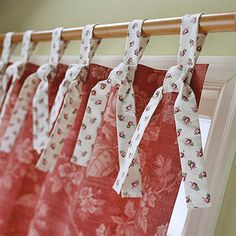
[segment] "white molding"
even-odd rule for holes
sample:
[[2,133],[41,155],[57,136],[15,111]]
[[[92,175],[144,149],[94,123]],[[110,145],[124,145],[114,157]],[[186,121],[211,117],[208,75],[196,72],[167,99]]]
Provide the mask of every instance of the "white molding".
[[[164,68],[166,64],[167,66],[175,64],[177,60],[177,56],[143,56],[140,62],[142,64],[146,64],[146,63],[150,66],[155,65],[152,67],[157,68]],[[236,65],[236,56],[200,56],[198,60],[198,63],[216,64],[226,66],[227,64],[230,68],[232,65]],[[97,63],[103,65],[111,66],[115,66],[116,65],[122,61],[122,56],[112,55],[107,55],[103,56],[99,55],[98,56],[94,56],[94,57],[92,62]],[[79,59],[79,54],[78,56],[74,55],[66,55],[62,57],[62,63],[70,64],[73,63],[78,63]],[[31,61],[36,63],[38,62],[39,64],[47,62],[49,57],[45,55],[37,55],[31,57]],[[19,56],[13,56],[13,61],[17,60],[21,57]]]
[[232,76],[223,86],[220,92],[212,122],[205,151],[206,165],[207,171],[208,169],[209,183],[213,200],[213,204],[212,208],[191,210],[188,215],[185,226],[183,235],[186,236],[190,235],[193,236],[213,236],[223,200],[224,195],[233,161],[235,155],[236,147],[235,142],[236,144],[236,76]]
[[[203,56],[199,58],[198,63],[207,63],[209,66],[204,85],[204,88],[199,111],[201,115],[213,118],[205,150],[206,168],[208,170],[209,182],[213,199],[213,206],[210,208],[189,210],[189,211],[182,236],[213,236],[218,217],[222,203],[233,160],[235,153],[236,145],[236,57],[227,57]],[[158,69],[167,69],[176,63],[176,56],[144,56],[140,63]],[[93,61],[95,63],[111,67],[113,67],[120,63],[122,58],[121,56],[96,56]],[[69,64],[78,63],[78,56],[65,56],[62,61],[62,63]],[[32,57],[32,62],[39,64],[46,63],[49,57],[43,56]]]

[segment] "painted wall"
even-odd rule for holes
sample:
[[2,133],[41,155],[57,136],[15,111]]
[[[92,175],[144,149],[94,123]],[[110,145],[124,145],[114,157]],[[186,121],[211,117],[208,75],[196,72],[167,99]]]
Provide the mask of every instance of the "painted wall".
[[[203,12],[208,13],[229,12],[236,11],[236,0],[150,0],[146,1],[142,0],[101,0],[97,1],[93,0],[23,0],[19,1],[15,0],[5,0],[0,2],[0,32],[15,31],[23,31],[29,29],[41,30],[46,29],[51,29],[58,26],[71,27],[80,26],[93,23],[108,23],[128,21],[135,19],[146,19],[176,16],[180,16],[185,14]],[[232,169],[218,223],[215,236],[230,236],[236,234],[236,226],[235,222],[236,216],[236,160]],[[215,33],[209,35],[202,53],[206,55],[236,56],[236,33]],[[153,37],[146,50],[145,55],[175,55],[178,47],[178,36],[161,36],[159,37]],[[104,40],[97,53],[101,55],[109,55],[122,54],[124,46],[124,39],[113,39],[109,40]],[[79,41],[71,42],[66,54],[79,55]],[[38,48],[36,54],[48,54],[49,50],[49,43],[41,43]]]
[[221,210],[220,215],[218,219],[218,223],[215,232],[215,236],[220,236],[224,235],[225,236],[229,236],[236,235],[236,226],[235,222],[236,216],[236,169],[236,156],[235,154],[234,162],[231,171],[230,176],[225,194],[224,199]]
[[[19,1],[15,0],[2,0],[0,3],[0,32],[13,31],[23,31],[29,29],[41,30],[44,29],[51,29],[60,26],[71,27],[94,23],[108,23],[129,21],[133,19],[148,19],[164,17],[179,16],[190,13],[197,13],[199,12],[212,13],[236,11],[236,0],[146,0],[101,0],[97,1],[93,0],[23,0]],[[208,36],[203,53],[205,55],[226,55],[233,56],[236,52],[236,33],[215,33]],[[145,52],[146,55],[173,55],[177,53],[178,40],[178,36],[162,36],[158,37],[153,37]],[[122,53],[124,46],[124,39],[112,39],[110,40],[104,40],[97,53],[100,54],[108,54],[113,55]],[[75,55],[79,53],[79,42],[72,42],[66,53]],[[38,54],[47,54],[49,51],[49,45],[43,42],[38,49]]]

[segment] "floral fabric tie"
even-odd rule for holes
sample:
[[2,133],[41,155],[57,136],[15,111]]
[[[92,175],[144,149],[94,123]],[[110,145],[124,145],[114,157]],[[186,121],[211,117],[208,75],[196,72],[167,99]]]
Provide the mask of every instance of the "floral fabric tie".
[[[93,31],[94,25],[88,25],[84,27],[82,34],[82,38],[80,51],[80,57],[79,64],[74,64],[70,65],[66,73],[65,78],[62,83],[57,94],[54,105],[51,112],[52,116],[50,121],[51,127],[56,119],[55,124],[50,135],[49,141],[46,147],[42,153],[36,167],[37,168],[43,171],[48,171],[52,172],[56,163],[57,156],[59,155],[63,145],[63,141],[66,137],[72,125],[73,125],[76,114],[80,106],[82,94],[82,87],[87,78],[88,67],[93,56],[101,41],[97,39],[92,39],[93,35]],[[61,105],[62,107],[60,112]]]
[[142,115],[131,141],[124,161],[113,187],[116,192],[119,194],[126,179],[129,175],[129,170],[132,165],[137,148],[143,136],[145,130],[154,112],[161,100],[164,93],[174,92],[179,94],[178,95],[174,105],[174,113],[181,166],[184,184],[187,207],[190,208],[194,208],[207,207],[211,205],[211,201],[206,176],[206,170],[204,169],[203,162],[204,161],[199,122],[197,111],[197,105],[194,93],[190,86],[189,86],[195,64],[201,50],[206,35],[198,33],[200,13],[196,15],[188,16],[184,16],[181,24],[180,41],[180,45],[177,65],[170,68],[167,73],[162,87],[158,88],[146,107]]
[[61,40],[61,35],[63,28],[54,29],[52,34],[51,51],[49,61],[49,63],[42,65],[37,71],[37,76],[41,79],[40,83],[37,88],[36,92],[33,99],[33,141],[34,149],[40,154],[43,149],[47,143],[49,132],[50,131],[49,120],[50,114],[49,116],[48,93],[48,81],[54,77],[56,73],[57,66],[69,42]]
[[[23,123],[28,111],[31,101],[32,103],[33,95],[37,93],[36,99],[34,98],[34,112],[33,116],[34,120],[34,138],[40,136],[40,139],[38,139],[34,142],[34,146],[38,153],[40,152],[41,148],[40,144],[46,143],[48,138],[49,137],[45,135],[49,132],[48,117],[48,95],[47,93],[48,83],[47,79],[53,78],[56,72],[56,68],[63,53],[68,43],[68,42],[61,41],[60,37],[62,28],[56,28],[53,32],[51,47],[50,63],[40,66],[36,73],[29,76],[25,81],[20,92],[13,110],[10,120],[9,125],[7,128],[0,146],[0,150],[4,152],[10,152],[15,142]],[[39,120],[36,119],[39,117]]]
[[[9,32],[5,34],[5,38],[4,39],[2,52],[0,60],[0,89],[2,90],[2,79],[4,75],[6,69],[8,65],[10,57],[16,47],[16,44],[12,43],[12,40],[13,32]],[[0,102],[2,100],[3,98],[0,98]],[[1,95],[2,97],[2,92],[1,93],[0,97]]]
[[[24,72],[25,66],[27,63],[30,57],[36,46],[36,42],[31,42],[31,35],[33,31],[26,31],[23,36],[22,46],[21,53],[21,60],[15,62],[7,68],[1,82],[1,86],[0,105],[2,107],[0,117],[0,124],[2,121],[2,119],[5,113],[6,106],[11,96],[12,91],[16,80],[20,79]],[[11,78],[12,78],[11,84],[8,91],[7,90],[7,86]]]
[[[99,82],[91,91],[86,110],[83,120],[81,129],[78,137],[76,146],[71,161],[76,164],[83,166],[87,166],[95,143],[98,128],[100,127],[102,116],[105,110],[108,100],[111,88],[116,86],[118,90],[116,109],[117,135],[118,137],[119,163],[121,167],[125,155],[128,148],[128,144],[136,127],[135,104],[133,87],[132,85],[136,68],[146,46],[150,38],[141,36],[142,20],[136,20],[129,23],[128,34],[123,62],[112,70],[107,80]],[[140,169],[139,156],[136,154],[134,165],[132,166],[130,175],[126,182],[122,192],[123,196],[133,196],[131,197],[141,196],[141,178],[139,170]],[[137,187],[131,189],[131,185],[135,182]]]

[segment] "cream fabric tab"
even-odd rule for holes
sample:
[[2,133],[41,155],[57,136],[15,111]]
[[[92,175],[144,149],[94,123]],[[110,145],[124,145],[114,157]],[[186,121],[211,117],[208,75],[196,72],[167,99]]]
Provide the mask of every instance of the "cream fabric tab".
[[92,58],[101,41],[97,39],[93,39],[93,31],[94,25],[87,25],[83,28],[81,44],[79,64],[74,64],[70,65],[66,73],[65,77],[60,86],[51,112],[50,123],[50,127],[53,128],[50,134],[49,140],[46,147],[43,151],[37,164],[35,167],[43,171],[53,171],[55,165],[57,160],[57,156],[59,155],[63,145],[63,141],[66,137],[69,131],[73,124],[78,110],[80,106],[82,94],[82,87],[86,79],[89,65]]
[[166,74],[162,87],[158,88],[146,107],[142,115],[131,141],[121,169],[113,186],[113,188],[117,193],[121,193],[122,187],[129,175],[130,167],[133,160],[139,144],[142,138],[146,128],[155,110],[162,99],[163,93],[172,92],[178,93],[178,95],[174,105],[174,112],[177,133],[180,159],[184,184],[187,207],[192,208],[209,207],[211,204],[211,198],[206,177],[207,177],[206,171],[204,168],[204,162],[200,131],[199,120],[197,113],[197,104],[193,90],[189,86],[195,65],[205,39],[206,35],[198,33],[200,13],[195,15],[184,16],[182,21],[180,35],[180,45],[177,65],[170,68]]
[[2,83],[3,83],[3,78],[4,74],[9,62],[10,57],[16,46],[16,44],[12,43],[12,40],[13,32],[9,32],[5,34],[5,38],[4,39],[2,52],[0,60],[0,103],[4,98],[4,94],[3,90],[4,90]]
[[36,92],[33,99],[33,145],[35,150],[39,153],[44,149],[47,143],[50,129],[49,124],[49,116],[50,118],[48,103],[48,84],[49,80],[55,76],[58,64],[69,42],[61,40],[61,35],[63,28],[55,28],[52,33],[51,50],[49,59],[49,63],[43,65],[39,67],[37,71],[37,75],[41,81],[37,88]]
[[61,107],[63,103],[64,97],[69,87],[71,82],[77,78],[79,75],[79,80],[81,81],[85,81],[86,79],[88,67],[101,41],[102,40],[96,39],[92,39],[93,35],[93,31],[94,25],[86,25],[83,30],[82,35],[81,43],[79,64],[74,64],[70,65],[70,66],[64,80],[62,82],[60,86],[54,102],[50,116],[50,129],[52,128],[55,121],[59,113]]
[[34,73],[31,75],[25,80],[16,102],[14,106],[13,111],[10,118],[9,125],[6,130],[0,145],[0,151],[4,152],[9,153],[14,145],[17,137],[24,122],[29,109],[29,107],[32,101],[33,96],[36,90],[39,83],[40,83],[40,79],[38,78],[36,73]]
[[1,56],[0,61],[0,71],[2,74],[2,68],[8,64],[9,62],[10,57],[14,50],[15,50],[16,46],[17,45],[12,42],[12,37],[14,33],[12,32],[7,32],[5,35],[3,43],[3,47]]
[[[134,79],[134,74],[137,67],[138,63],[149,40],[149,37],[143,37],[141,34],[143,20],[136,20],[129,23],[128,30],[128,36],[126,41],[126,45],[123,62],[112,70],[107,80],[99,82],[91,91],[86,110],[83,120],[81,129],[79,133],[75,149],[71,161],[76,164],[86,167],[90,159],[97,135],[97,131],[101,123],[102,116],[105,110],[111,89],[113,86],[117,86],[118,90],[118,96],[116,108],[117,131],[119,156],[119,165],[121,166],[130,140],[135,129],[136,123],[134,93],[132,84]],[[123,186],[122,192],[123,196],[130,196],[135,197],[141,195],[141,176],[139,171],[140,167],[139,157],[137,153],[135,163],[131,169],[131,173],[126,181],[125,186]],[[136,182],[136,187],[132,189],[132,183]]]
[[[34,112],[38,115],[40,111],[42,104],[45,112],[45,117],[41,117],[40,121],[34,119],[34,125],[38,124],[42,120],[47,117],[48,107],[48,93],[42,93],[47,91],[48,80],[47,82],[46,78],[51,79],[55,74],[57,65],[68,43],[60,40],[60,36],[61,28],[54,29],[53,36],[54,40],[51,46],[51,50],[50,63],[42,65],[38,68],[37,72],[32,74],[25,80],[16,102],[10,119],[9,125],[6,130],[4,134],[2,142],[0,146],[0,150],[4,152],[10,152],[15,142],[21,128],[23,124],[30,105],[32,101],[35,94],[37,93],[40,105],[38,105],[36,100],[36,106],[34,106]],[[47,124],[48,119],[46,123],[46,128],[48,128]],[[35,118],[35,116],[32,117]]]
[[[5,73],[2,79],[2,89],[0,99],[0,103],[2,107],[0,115],[0,125],[1,125],[3,117],[5,113],[6,109],[6,107],[11,96],[14,85],[16,80],[20,79],[24,72],[25,68],[26,65],[30,57],[36,46],[36,43],[32,42],[31,41],[31,35],[33,31],[26,31],[23,36],[22,46],[21,53],[21,60],[15,62],[7,68]],[[9,88],[7,92],[7,86],[11,78],[12,78],[12,80]]]

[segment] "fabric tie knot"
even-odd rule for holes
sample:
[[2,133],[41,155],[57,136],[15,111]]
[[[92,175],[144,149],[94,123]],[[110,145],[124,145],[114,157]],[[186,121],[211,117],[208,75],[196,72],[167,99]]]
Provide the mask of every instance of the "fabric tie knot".
[[25,65],[25,63],[18,61],[16,62],[15,62],[7,68],[5,73],[6,75],[6,77],[4,78],[8,77],[9,79],[3,79],[1,85],[2,83],[2,88],[5,92],[6,91],[9,80],[12,76],[14,79],[13,83],[16,81],[14,80],[20,79],[20,78],[22,75],[24,71],[23,69]]
[[107,83],[111,85],[115,85],[119,87],[128,83],[132,83],[133,81],[133,76],[137,67],[137,65],[135,66],[131,66],[124,63],[120,63],[117,67],[113,69],[108,79],[107,78]]
[[[34,125],[33,124],[34,138],[34,147],[37,152],[38,152],[39,154],[46,144],[46,141],[48,137],[49,128],[48,101],[48,81],[54,77],[56,73],[56,66],[53,65],[49,63],[40,66],[36,72],[37,76],[41,81],[38,86],[37,91],[33,99]],[[42,120],[39,123],[38,120]]]
[[49,141],[40,158],[35,167],[43,171],[52,171],[56,163],[57,157],[61,150],[63,145],[63,141],[66,137],[69,131],[73,124],[82,99],[82,87],[86,79],[89,66],[91,60],[94,54],[100,43],[100,39],[93,39],[93,33],[94,25],[88,25],[83,28],[82,35],[79,64],[74,64],[70,65],[67,71],[64,79],[60,86],[51,111],[50,116],[50,128],[52,128],[50,135]]
[[[66,72],[65,77],[59,88],[58,92],[56,96],[55,101],[50,114],[50,125],[49,129],[51,129],[53,127],[54,123],[55,122],[60,111],[60,109],[63,103],[66,92],[68,92],[70,85],[73,81],[77,80],[77,86],[81,85],[85,80],[88,69],[87,66],[80,64],[73,64],[71,65],[70,65]],[[80,88],[78,88],[78,91],[80,91]]]
[[33,132],[34,136],[33,142],[34,148],[39,154],[44,149],[48,141],[49,134],[50,130],[50,120],[48,90],[49,83],[55,76],[57,71],[57,67],[66,48],[69,42],[61,40],[61,35],[63,28],[57,28],[53,30],[52,36],[51,47],[51,51],[49,59],[49,63],[42,65],[37,71],[37,76],[41,81],[37,89],[33,99]]
[[179,65],[173,66],[167,71],[165,78],[163,82],[163,93],[174,92],[178,93],[180,90],[183,84],[187,79],[189,75],[189,74],[192,70],[192,67],[188,65],[184,65],[180,64]]
[[88,71],[88,67],[84,65],[80,64],[71,64],[67,70],[66,72],[65,79],[66,77],[66,82],[72,83],[71,82],[76,78],[78,81],[85,82],[86,78],[86,76],[84,75],[86,75]]
[[[8,101],[9,101],[10,95],[11,93],[16,80],[20,79],[24,72],[25,67],[32,53],[36,46],[36,42],[31,42],[31,37],[32,31],[26,31],[23,36],[22,46],[21,53],[21,58],[20,60],[15,62],[6,69],[6,73],[4,75],[1,82],[2,84],[2,90],[3,90],[0,95],[0,102],[3,108],[2,109],[1,115],[2,117],[5,112],[5,107]],[[6,52],[2,52],[5,54],[5,61],[8,61],[11,49],[9,47],[12,34],[11,32],[8,37],[7,48],[2,49]],[[8,83],[12,77],[12,81],[9,88],[8,92],[6,91]],[[4,100],[4,98],[6,94],[6,98]]]
[[43,81],[47,81],[53,78],[56,73],[56,66],[55,66],[51,64],[47,63],[48,64],[45,64],[39,67],[36,73],[37,73],[37,76]]
[[[7,109],[7,106],[12,97],[12,93],[14,93],[14,88],[18,86],[16,82],[17,80],[21,80],[22,77],[29,59],[37,44],[36,42],[31,42],[32,31],[26,31],[23,36],[21,54],[21,59],[15,62],[7,68],[5,73],[2,79],[2,84],[1,88],[2,90],[0,96],[0,102],[2,106],[0,117],[0,124],[1,124],[4,116]],[[2,142],[0,147],[1,151],[5,151],[9,152],[14,143],[17,134],[15,125],[14,126],[11,120],[4,136],[3,142]],[[20,99],[18,96],[14,109],[15,109],[11,116],[12,117],[17,116],[14,123],[18,127],[22,124],[23,120],[21,116],[22,113],[18,113],[17,107],[19,108],[18,100],[21,101],[22,97]],[[8,61],[11,49],[7,48],[5,52],[6,53],[5,57]],[[25,112],[25,106],[22,106],[23,113]],[[6,89],[10,83],[8,90]],[[12,34],[8,35],[12,37]],[[20,94],[22,94],[20,89]],[[8,44],[9,47],[9,41]]]
[[[110,96],[113,92],[116,94],[116,118],[117,136],[118,148],[119,166],[121,166],[129,144],[136,126],[135,108],[135,104],[133,87],[134,75],[145,48],[150,38],[141,36],[142,20],[136,20],[129,23],[128,34],[123,60],[123,61],[111,71],[107,80],[100,81],[91,91],[86,110],[73,155],[71,161],[81,166],[93,165],[90,161],[96,140],[97,133],[102,121],[102,118],[108,104]],[[141,185],[140,164],[138,152],[135,157],[135,164],[130,169],[130,174],[125,183],[122,189],[122,196],[141,197]],[[87,176],[93,176],[93,172],[89,171],[91,168],[87,167]],[[114,87],[118,89],[115,92],[113,89]],[[133,183],[135,183],[135,187],[131,187]]]
[[6,69],[6,73],[8,76],[12,76],[18,72],[18,70],[21,71],[23,67],[23,66],[26,64],[20,61],[16,61],[18,62],[15,62]]
[[194,68],[206,35],[202,34],[198,34],[199,20],[200,14],[196,15],[184,17],[181,25],[180,45],[177,65],[170,68],[167,73],[163,82],[163,86],[157,89],[143,112],[128,148],[122,165],[113,187],[116,192],[120,193],[131,173],[132,164],[135,159],[135,153],[137,153],[138,146],[144,134],[146,128],[163,97],[163,93],[173,92],[178,94],[174,104],[173,110],[175,121],[179,154],[185,191],[186,203],[189,208],[202,207],[206,207],[210,206],[210,195],[206,178],[202,178],[202,173],[206,173],[202,162],[203,156],[203,150],[201,141],[199,121],[197,113],[197,102],[193,91],[189,85],[190,83]]

